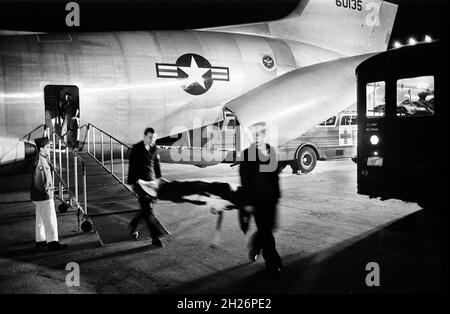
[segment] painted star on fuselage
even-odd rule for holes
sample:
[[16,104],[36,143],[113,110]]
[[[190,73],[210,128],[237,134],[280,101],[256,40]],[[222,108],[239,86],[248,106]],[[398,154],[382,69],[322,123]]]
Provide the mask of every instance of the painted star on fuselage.
[[183,83],[185,83],[185,87],[187,87],[195,83],[197,83],[205,89],[206,89],[206,87],[204,81],[203,75],[211,69],[207,68],[199,68],[196,62],[194,57],[192,55],[191,59],[191,63],[189,67],[184,67],[178,66],[178,68],[185,72],[188,76]]

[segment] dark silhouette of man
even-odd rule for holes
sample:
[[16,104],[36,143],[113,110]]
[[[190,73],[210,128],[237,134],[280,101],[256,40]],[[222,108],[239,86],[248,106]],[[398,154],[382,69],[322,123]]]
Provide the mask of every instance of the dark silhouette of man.
[[161,234],[158,228],[158,223],[153,212],[153,202],[155,198],[145,192],[138,183],[138,180],[151,181],[161,177],[161,174],[159,160],[156,143],[157,135],[153,128],[147,128],[144,132],[143,140],[133,146],[130,154],[129,161],[128,184],[132,185],[133,189],[138,196],[141,212],[130,222],[129,226],[131,230],[131,235],[135,238],[139,237],[138,225],[141,220],[145,220],[152,238],[153,245],[160,247],[164,247],[159,238]]
[[280,197],[279,178],[277,168],[278,165],[274,149],[269,145],[265,143],[265,123],[257,123],[251,127],[254,139],[254,143],[247,149],[243,153],[243,158],[241,158],[239,170],[241,181],[244,210],[252,214],[256,224],[257,230],[250,239],[249,244],[249,257],[251,261],[255,261],[261,253],[265,260],[266,266],[269,271],[277,273],[281,271],[282,264],[281,259],[277,251],[273,233],[276,224],[277,204]]

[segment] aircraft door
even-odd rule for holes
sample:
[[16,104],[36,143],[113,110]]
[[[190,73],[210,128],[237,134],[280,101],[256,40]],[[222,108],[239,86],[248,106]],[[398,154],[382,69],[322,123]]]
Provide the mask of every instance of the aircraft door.
[[44,87],[45,119],[45,124],[57,134],[63,138],[65,142],[73,148],[78,148],[79,142],[80,113],[79,100],[79,90],[77,86],[71,85],[48,85]]

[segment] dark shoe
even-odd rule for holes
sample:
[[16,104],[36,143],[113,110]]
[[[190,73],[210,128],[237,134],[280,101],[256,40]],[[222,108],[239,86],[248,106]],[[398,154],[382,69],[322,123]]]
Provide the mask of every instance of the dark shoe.
[[135,224],[132,222],[131,221],[128,225],[128,229],[133,240],[134,240],[138,239],[139,235],[139,230],[137,228],[137,224]]
[[36,242],[36,248],[43,248],[47,247],[47,242],[45,241],[38,241],[40,242]]
[[267,266],[266,268],[267,272],[271,274],[275,274],[277,275],[281,273],[281,267],[279,266]]
[[68,248],[68,245],[66,244],[61,244],[60,242],[56,241],[51,241],[53,242],[49,242],[47,246],[49,251],[58,251],[63,250]]
[[259,255],[260,254],[252,251],[250,251],[248,255],[248,257],[251,262],[255,262],[257,259]]
[[279,274],[281,273],[281,269],[282,267],[281,263],[270,263],[266,262],[266,269],[269,273],[274,274]]
[[133,240],[137,240],[139,237],[139,231],[134,231],[130,233],[131,236]]
[[164,246],[164,245],[160,240],[156,238],[157,239],[153,239],[152,242],[152,244],[153,246],[163,248]]

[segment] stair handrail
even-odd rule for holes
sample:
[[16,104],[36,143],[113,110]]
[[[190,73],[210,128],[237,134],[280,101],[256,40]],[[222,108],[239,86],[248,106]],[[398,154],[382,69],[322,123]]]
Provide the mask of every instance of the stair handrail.
[[[130,150],[131,146],[128,145],[96,126],[91,123],[89,123],[87,127],[87,150],[88,154],[92,156],[98,163],[123,185],[129,190],[134,193],[130,187],[125,181],[125,154],[124,149]],[[121,177],[117,176],[114,172],[114,145],[120,145],[120,155]],[[105,148],[104,150],[105,142],[104,136],[109,137],[109,168],[105,162]],[[100,159],[97,158],[96,145],[96,132],[99,132],[100,136],[100,144],[101,148],[100,155]]]
[[[87,174],[85,161],[77,151],[68,145],[64,139],[53,130],[46,128],[47,136],[51,141],[53,154],[52,158],[53,162],[53,170],[54,174],[53,179],[53,184],[55,181],[55,176],[59,184],[59,199],[64,202],[63,186],[67,190],[69,202],[76,205],[77,209],[87,216],[88,203],[87,196]],[[80,163],[82,168],[82,178],[83,200],[82,207],[79,199],[78,176],[78,163]],[[70,160],[69,154],[73,154],[74,183],[73,181],[74,192],[70,191],[71,186],[70,175]],[[63,148],[65,153],[66,171],[66,181],[63,177]]]
[[41,124],[39,125],[29,132],[24,135],[24,137],[23,135],[21,139],[24,140],[26,139],[29,142],[31,138],[31,135],[37,131],[41,128],[44,128],[43,133],[44,131],[44,135],[45,135],[45,131],[47,127],[46,124]]
[[82,124],[78,129],[79,134],[81,134],[82,129],[85,128],[86,128],[86,132],[84,134],[84,138],[83,140],[79,142],[79,150],[82,151],[86,142],[88,132],[89,124]]

